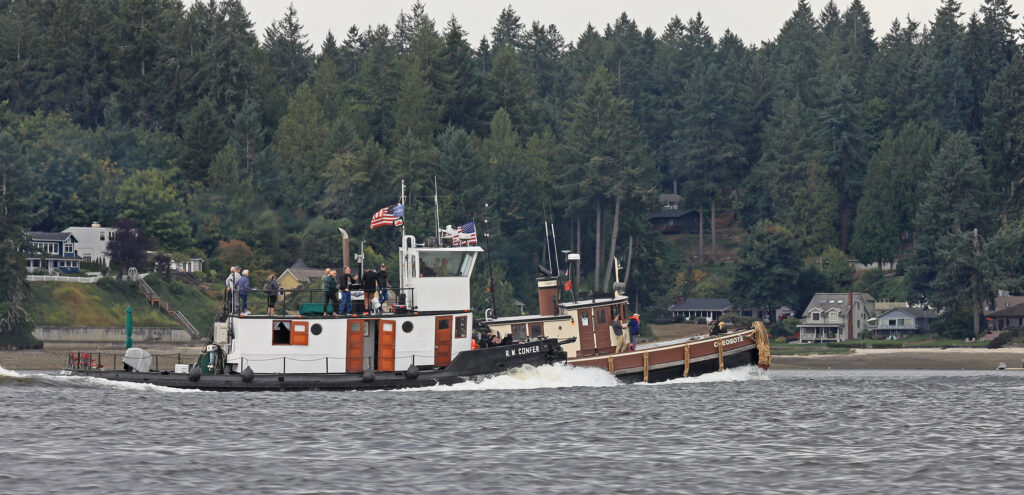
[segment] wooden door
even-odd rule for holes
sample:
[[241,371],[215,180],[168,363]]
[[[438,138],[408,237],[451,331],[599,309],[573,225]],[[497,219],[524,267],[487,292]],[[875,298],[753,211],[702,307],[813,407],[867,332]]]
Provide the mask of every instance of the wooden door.
[[364,320],[355,319],[348,322],[348,329],[346,337],[347,342],[346,349],[346,372],[359,372],[363,371],[363,348],[364,342],[363,335],[363,331],[365,324]]
[[451,358],[452,330],[452,316],[437,316],[435,322],[435,347],[434,366],[446,366],[450,364]]
[[308,337],[309,321],[291,321],[291,330],[290,341],[291,345],[308,345]]
[[577,311],[579,330],[579,337],[580,349],[579,354],[582,356],[590,356],[594,354],[595,348],[595,337],[593,331],[594,326],[593,317],[589,308],[584,308]]
[[377,344],[377,363],[379,371],[394,371],[395,363],[395,321],[391,320],[381,320],[380,323]]

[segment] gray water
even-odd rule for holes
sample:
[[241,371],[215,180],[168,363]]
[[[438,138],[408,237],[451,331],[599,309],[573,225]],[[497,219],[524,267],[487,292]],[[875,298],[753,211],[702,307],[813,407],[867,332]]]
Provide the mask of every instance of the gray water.
[[654,385],[622,385],[602,371],[547,366],[474,383],[416,391],[260,393],[181,392],[147,385],[117,384],[98,379],[0,370],[0,493],[536,493],[1003,493],[1021,486],[1023,433],[1018,398],[1024,388],[1024,373],[963,371],[769,371],[741,369]]

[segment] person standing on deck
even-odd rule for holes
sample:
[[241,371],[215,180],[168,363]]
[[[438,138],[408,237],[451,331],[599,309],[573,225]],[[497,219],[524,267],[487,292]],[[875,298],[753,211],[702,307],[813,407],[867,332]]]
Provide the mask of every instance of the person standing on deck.
[[247,309],[247,297],[251,289],[248,275],[249,271],[246,269],[241,272],[241,276],[236,283],[236,290],[241,301],[240,314],[247,315],[251,313]]
[[390,288],[388,281],[388,275],[386,269],[386,264],[382,264],[376,278],[379,295],[379,299],[380,307],[379,312],[384,313],[384,304],[388,301],[389,297],[388,289]]
[[239,276],[237,272],[238,267],[233,265],[230,269],[230,273],[225,282],[226,298],[229,314],[233,314],[238,306],[236,301],[237,297],[237,293],[235,290],[235,286],[238,280]]
[[323,281],[324,302],[323,309],[323,316],[327,316],[327,310],[329,304],[332,310],[331,316],[338,316],[338,288],[337,275],[336,271],[328,268]]
[[628,325],[630,336],[630,341],[631,349],[635,351],[638,342],[640,331],[640,327],[639,314],[635,312],[630,319]]
[[626,350],[628,342],[622,323],[622,317],[614,319],[611,325],[616,346],[615,353],[620,353]]
[[350,267],[345,266],[343,272],[338,278],[338,285],[341,292],[341,305],[339,311],[340,314],[350,314],[353,312],[351,295],[351,287],[354,283]]
[[362,279],[363,280],[364,302],[364,314],[367,314],[373,310],[372,302],[376,289],[377,274],[372,268],[368,267],[364,271]]
[[277,280],[276,274],[271,273],[268,277],[263,289],[267,291],[267,314],[272,316],[275,312],[275,305],[280,292],[280,286]]

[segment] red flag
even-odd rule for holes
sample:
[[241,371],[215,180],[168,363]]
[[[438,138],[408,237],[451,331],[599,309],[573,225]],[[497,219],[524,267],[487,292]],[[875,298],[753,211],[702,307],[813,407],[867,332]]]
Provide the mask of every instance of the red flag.
[[569,280],[565,282],[563,286],[564,287],[564,291],[570,291],[572,287],[572,282],[573,281]]

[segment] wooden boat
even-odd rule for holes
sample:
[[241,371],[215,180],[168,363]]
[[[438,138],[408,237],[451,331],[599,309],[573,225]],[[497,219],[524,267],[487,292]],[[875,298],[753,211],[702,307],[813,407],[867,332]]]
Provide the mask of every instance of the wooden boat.
[[430,247],[416,244],[414,236],[404,236],[400,252],[401,286],[395,290],[397,303],[380,314],[322,316],[323,304],[307,302],[307,310],[281,316],[243,315],[229,312],[224,322],[215,324],[213,340],[192,366],[182,365],[178,373],[149,371],[148,352],[133,347],[124,356],[125,370],[99,370],[80,362],[72,362],[62,373],[173,387],[209,390],[343,390],[415,387],[456,383],[466,379],[504,372],[526,364],[537,366],[566,361],[567,355],[561,346],[572,340],[549,337],[522,339],[506,346],[472,349],[473,316],[470,310],[470,278],[478,254],[483,250],[478,247]]
[[571,294],[561,289],[562,285],[557,278],[543,275],[537,279],[540,314],[536,315],[495,318],[483,322],[489,329],[503,334],[512,333],[515,337],[570,339],[576,340],[563,346],[568,355],[568,363],[575,366],[605,369],[624,382],[656,382],[743,366],[756,365],[766,370],[770,367],[770,337],[763,323],[755,321],[751,328],[721,330],[689,338],[637,345],[637,349],[616,354],[612,336],[611,323],[621,315],[628,315],[627,306],[628,298],[619,291],[625,289],[618,283],[616,292],[609,294],[591,293],[587,298],[566,300]]

